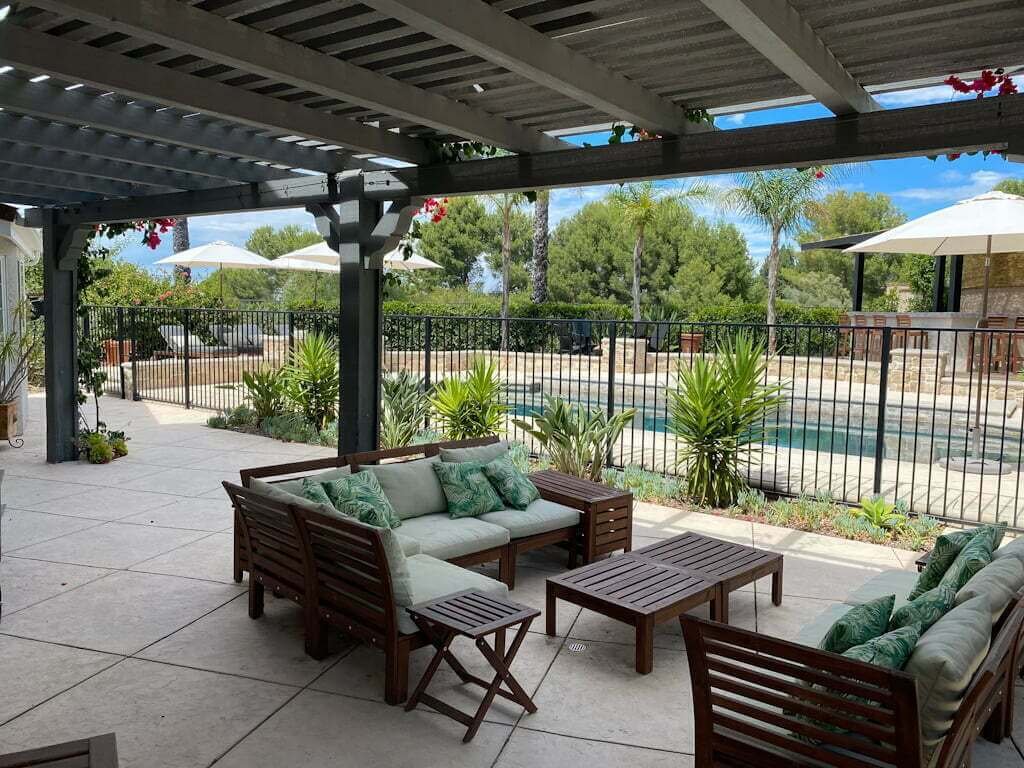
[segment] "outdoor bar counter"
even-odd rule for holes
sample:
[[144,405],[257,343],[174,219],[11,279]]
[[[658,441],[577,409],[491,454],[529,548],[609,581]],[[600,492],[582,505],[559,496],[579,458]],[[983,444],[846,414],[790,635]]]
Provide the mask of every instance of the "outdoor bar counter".
[[883,312],[849,311],[848,315],[852,324],[858,316],[864,317],[869,328],[875,327],[875,317],[885,317],[887,326],[897,328],[897,317],[911,318],[911,329],[927,330],[928,349],[933,350],[937,349],[949,352],[951,359],[955,355],[958,366],[967,362],[968,334],[942,333],[940,331],[967,330],[976,328],[981,316],[977,313],[959,312]]

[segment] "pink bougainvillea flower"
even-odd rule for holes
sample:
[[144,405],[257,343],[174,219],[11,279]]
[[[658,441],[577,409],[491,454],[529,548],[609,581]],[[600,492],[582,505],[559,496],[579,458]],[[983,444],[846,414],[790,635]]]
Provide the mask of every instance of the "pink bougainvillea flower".
[[815,178],[818,179],[822,179],[826,176],[824,171],[819,169],[815,173]]
[[1018,92],[1017,86],[1010,77],[1005,77],[1000,84],[998,92],[998,95],[1003,96],[1014,94]]

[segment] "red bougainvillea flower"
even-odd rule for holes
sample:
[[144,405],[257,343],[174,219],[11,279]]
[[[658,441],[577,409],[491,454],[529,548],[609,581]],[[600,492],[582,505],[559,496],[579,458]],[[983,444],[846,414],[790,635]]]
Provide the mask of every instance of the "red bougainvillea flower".
[[998,91],[998,95],[1003,96],[1014,94],[1018,92],[1017,86],[1010,77],[1005,77],[1000,84]]
[[155,249],[160,245],[161,240],[158,234],[154,231],[155,232],[150,232],[145,235],[144,240],[145,244],[151,249]]
[[823,179],[825,176],[825,172],[820,169],[815,172],[815,178],[818,179]]
[[969,93],[972,91],[971,86],[955,75],[951,74],[943,83],[953,88],[955,92],[964,93]]
[[960,158],[962,153],[947,153],[946,158],[950,161],[956,160],[956,159]]

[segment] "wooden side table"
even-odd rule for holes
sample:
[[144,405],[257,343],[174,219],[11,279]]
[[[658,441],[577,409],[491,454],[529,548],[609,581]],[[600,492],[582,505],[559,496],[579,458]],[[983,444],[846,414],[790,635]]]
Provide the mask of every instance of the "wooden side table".
[[[474,590],[467,590],[406,608],[408,613],[436,650],[419,683],[405,706],[406,711],[412,711],[420,702],[468,727],[462,741],[467,744],[475,735],[497,694],[522,706],[532,714],[537,709],[531,698],[516,680],[509,669],[534,619],[541,614],[539,610]],[[444,659],[464,683],[473,683],[485,689],[485,694],[475,714],[471,716],[426,693],[426,689]],[[490,683],[470,673],[452,654],[450,647],[455,638],[461,635],[474,640],[477,648],[496,672]],[[509,650],[503,651],[505,630],[517,624],[519,628]],[[486,637],[495,634],[495,648],[489,646]]]
[[70,768],[74,766],[82,768],[117,768],[118,764],[115,733],[108,733],[103,735],[25,751],[0,755],[0,768],[25,768],[30,765],[36,768]]
[[620,550],[628,553],[632,547],[633,498],[631,493],[552,470],[543,470],[529,475],[530,480],[535,484],[543,498],[579,510],[582,514],[580,540],[572,552],[571,568],[575,566],[576,552],[582,553],[583,564],[589,564],[599,556]]

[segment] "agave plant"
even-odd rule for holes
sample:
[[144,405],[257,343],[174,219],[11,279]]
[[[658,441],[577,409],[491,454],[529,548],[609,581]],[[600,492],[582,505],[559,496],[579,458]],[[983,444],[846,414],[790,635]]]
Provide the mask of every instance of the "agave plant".
[[721,507],[731,506],[747,486],[743,471],[760,451],[766,432],[765,422],[783,403],[783,385],[765,385],[766,364],[763,345],[740,333],[735,339],[722,341],[713,359],[695,358],[691,368],[679,367],[676,386],[668,390],[669,429],[682,440],[677,455],[677,468],[685,476],[688,494],[695,503]]
[[285,397],[305,418],[314,429],[319,431],[336,418],[339,387],[338,353],[334,343],[325,335],[314,332],[305,336],[293,349],[288,364],[283,368]]
[[244,372],[242,376],[243,384],[252,407],[255,412],[257,425],[266,418],[278,414],[283,410],[285,397],[285,378],[281,370]]
[[498,376],[496,364],[487,359],[478,357],[473,363],[466,378],[451,377],[437,384],[428,398],[445,438],[449,440],[456,440],[481,437],[503,431],[503,421],[508,408],[505,402],[503,387]]
[[897,505],[888,503],[880,495],[873,498],[863,498],[860,503],[860,507],[850,510],[853,516],[864,520],[876,527],[888,530],[900,530],[908,523],[909,518],[898,510]]
[[429,410],[429,403],[423,389],[423,380],[407,371],[401,371],[394,374],[386,374],[382,379],[382,397],[380,423],[380,447],[386,449],[410,445],[423,427]]
[[561,398],[548,397],[541,412],[533,415],[532,423],[519,419],[513,420],[516,425],[534,437],[547,453],[556,469],[567,474],[599,482],[602,478],[602,470],[607,454],[624,429],[633,419],[637,411],[632,407],[610,417],[600,409],[586,409],[578,405],[571,405]]

